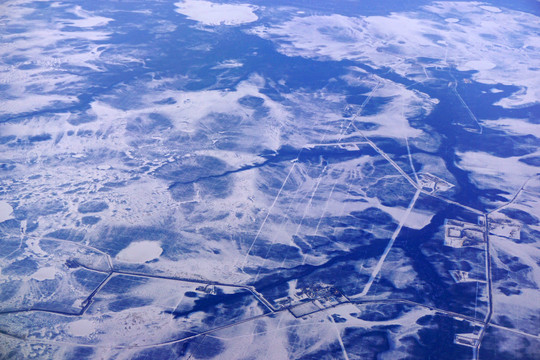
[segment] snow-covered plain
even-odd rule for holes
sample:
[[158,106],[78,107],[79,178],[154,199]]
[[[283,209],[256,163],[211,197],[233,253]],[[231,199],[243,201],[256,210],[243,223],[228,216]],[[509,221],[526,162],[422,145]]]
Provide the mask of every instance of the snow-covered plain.
[[[275,358],[406,358],[412,354],[446,354],[454,360],[472,358],[473,348],[454,341],[458,335],[486,338],[476,347],[482,359],[540,353],[537,328],[539,199],[540,195],[537,106],[539,93],[537,14],[474,2],[437,1],[427,5],[366,15],[353,6],[341,10],[325,3],[281,6],[261,3],[190,0],[175,2],[75,3],[10,0],[0,4],[0,97],[0,357],[78,359]],[[451,235],[464,240],[462,247],[444,246],[448,221],[464,222],[469,228]],[[497,338],[508,347],[498,350]],[[456,281],[456,272],[469,281]]]

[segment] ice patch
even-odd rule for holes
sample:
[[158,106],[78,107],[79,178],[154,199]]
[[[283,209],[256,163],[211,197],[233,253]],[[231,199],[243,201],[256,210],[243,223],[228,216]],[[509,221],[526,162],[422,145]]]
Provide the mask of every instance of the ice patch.
[[69,25],[81,28],[90,28],[102,26],[105,26],[114,19],[98,16],[92,15],[92,14],[82,9],[81,6],[77,6],[69,12],[79,17],[79,19],[73,20],[63,20]]
[[486,189],[499,189],[507,192],[504,196],[511,197],[524,183],[528,179],[536,174],[538,170],[536,167],[528,165],[520,161],[518,157],[501,158],[484,152],[467,152],[463,153],[457,152],[457,155],[462,159],[458,162],[458,166],[464,170],[470,172],[470,177],[479,188]]
[[87,336],[91,334],[95,331],[95,325],[92,321],[84,319],[76,321],[75,321],[69,324],[67,327],[71,335],[85,337],[83,336]]
[[493,6],[483,5],[478,7],[489,12],[496,13],[500,13],[501,11],[502,10],[498,8]]
[[184,15],[191,19],[206,25],[212,26],[219,25],[226,25],[233,26],[256,21],[258,17],[253,11],[257,8],[247,4],[219,4],[201,0],[187,0],[180,2],[174,4],[177,6],[176,12]]
[[475,61],[469,61],[462,65],[458,67],[458,70],[462,71],[475,70],[490,70],[496,67],[496,64],[493,63],[489,61],[483,60],[477,60]]
[[509,134],[520,135],[533,135],[536,137],[540,137],[540,124],[536,124],[522,119],[502,118],[504,119],[490,120],[483,120],[482,123],[483,126],[490,128],[504,131]]
[[389,214],[398,222],[403,218],[407,216],[404,221],[403,226],[412,229],[418,230],[423,228],[427,226],[431,221],[434,215],[435,214],[424,211],[414,210],[407,214],[407,209],[399,207],[389,207],[379,204],[378,208]]
[[5,201],[0,201],[0,223],[13,218],[12,213],[13,215],[13,209],[10,204]]
[[56,268],[51,266],[52,267],[46,267],[38,269],[35,273],[31,275],[32,279],[39,281],[47,280],[51,280],[55,278],[56,270]]
[[243,66],[243,64],[242,63],[235,60],[226,60],[211,68],[214,69],[223,69],[238,68]]
[[158,242],[152,241],[141,241],[132,243],[127,247],[120,251],[116,257],[116,260],[131,263],[142,263],[150,261],[159,258],[163,250]]

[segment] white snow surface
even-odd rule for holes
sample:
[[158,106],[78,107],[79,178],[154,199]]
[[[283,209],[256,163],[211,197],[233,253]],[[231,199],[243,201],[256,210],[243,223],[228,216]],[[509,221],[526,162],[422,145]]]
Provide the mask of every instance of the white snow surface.
[[458,153],[457,154],[461,160],[458,162],[458,166],[466,171],[470,171],[470,177],[477,186],[482,189],[488,189],[490,188],[503,190],[507,192],[504,196],[510,199],[526,181],[535,175],[539,170],[535,167],[519,161],[521,157],[511,157],[503,158],[483,152],[470,152]]
[[497,65],[490,61],[484,60],[473,60],[465,63],[459,67],[458,66],[458,70],[462,71],[475,70],[479,71],[484,70],[490,70],[496,67],[496,66]]
[[32,279],[34,279],[38,281],[49,280],[50,280],[54,279],[57,271],[55,267],[51,266],[47,267],[45,267],[38,269],[35,273],[31,275]]
[[[540,68],[530,66],[531,62],[540,62],[540,42],[534,34],[540,31],[540,17],[527,13],[481,5],[476,2],[435,2],[419,11],[398,12],[385,16],[366,16],[354,17],[335,14],[327,15],[296,16],[276,25],[260,25],[249,32],[276,43],[279,51],[285,55],[336,61],[346,59],[366,62],[377,68],[390,67],[399,74],[422,81],[429,79],[429,68],[435,66],[448,67],[452,65],[461,70],[476,70],[472,77],[477,82],[519,86],[520,90],[508,97],[502,99],[496,104],[508,108],[525,106],[537,103],[540,98]],[[429,58],[436,61],[431,64],[423,64],[421,58]]]
[[0,201],[0,223],[13,218],[13,209],[10,204],[5,201]]
[[240,62],[236,60],[226,60],[222,62],[221,62],[217,65],[211,68],[214,69],[229,69],[238,68],[243,66],[243,63]]
[[123,262],[134,263],[142,263],[150,261],[159,258],[159,257],[163,251],[161,247],[159,242],[153,241],[139,241],[132,243],[127,247],[120,251],[116,257],[116,259]]
[[478,7],[489,12],[496,13],[500,13],[502,10],[500,8],[492,6],[484,5]]
[[207,26],[226,25],[232,26],[239,25],[256,21],[258,17],[254,12],[257,7],[246,4],[222,4],[201,0],[185,0],[174,4],[177,6],[177,12],[186,16],[190,19]]
[[516,135],[526,135],[531,134],[536,137],[540,137],[540,124],[529,122],[523,119],[505,118],[502,118],[494,120],[483,120],[482,123],[483,126],[494,129],[503,131],[509,134]]
[[93,333],[95,330],[95,326],[94,322],[91,321],[86,319],[82,319],[70,323],[67,327],[70,334],[76,336],[84,337],[89,335]]

